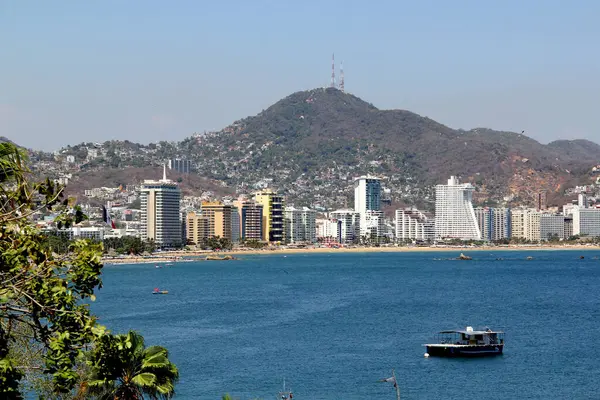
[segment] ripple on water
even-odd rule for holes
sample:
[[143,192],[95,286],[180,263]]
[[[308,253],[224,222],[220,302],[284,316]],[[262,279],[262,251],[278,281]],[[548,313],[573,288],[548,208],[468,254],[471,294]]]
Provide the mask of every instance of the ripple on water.
[[[182,373],[177,399],[220,398],[226,391],[241,399],[273,398],[285,377],[299,399],[365,399],[390,397],[392,387],[375,382],[396,368],[403,398],[417,399],[508,398],[546,399],[597,398],[596,382],[600,372],[600,349],[588,343],[595,343],[600,306],[600,265],[595,258],[600,252],[587,252],[584,261],[579,259],[580,252],[496,252],[492,254],[463,251],[474,257],[470,262],[456,262],[457,253],[383,253],[269,256],[247,256],[233,263],[187,263],[155,270],[153,266],[113,266],[104,271],[104,285],[93,308],[112,331],[139,330],[150,344],[166,345]],[[469,325],[497,327],[508,331],[504,357],[478,360],[424,359],[422,343],[430,341],[436,331]],[[150,291],[158,285],[171,291],[167,296],[151,296]]]

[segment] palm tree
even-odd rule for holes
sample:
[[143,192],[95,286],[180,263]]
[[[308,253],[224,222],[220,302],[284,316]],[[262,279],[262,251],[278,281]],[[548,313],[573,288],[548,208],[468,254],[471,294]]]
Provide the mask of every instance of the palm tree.
[[146,348],[143,337],[135,331],[130,331],[125,335],[105,335],[100,339],[92,353],[92,375],[87,385],[89,393],[102,400],[142,400],[146,396],[151,399],[170,399],[174,394],[174,387],[179,377],[178,369],[168,358],[168,351],[160,346],[153,346]]

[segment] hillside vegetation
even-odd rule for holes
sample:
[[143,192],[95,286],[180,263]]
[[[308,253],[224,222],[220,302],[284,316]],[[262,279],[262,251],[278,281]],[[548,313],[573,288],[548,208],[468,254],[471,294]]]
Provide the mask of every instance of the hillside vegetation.
[[587,179],[591,166],[600,161],[600,145],[586,141],[558,141],[544,145],[522,134],[479,128],[466,131],[452,129],[433,120],[405,110],[381,110],[352,95],[331,88],[297,92],[279,101],[257,115],[237,121],[220,131],[190,137],[180,142],[162,142],[146,146],[129,142],[107,142],[101,145],[98,157],[89,161],[86,150],[92,144],[82,144],[64,149],[61,155],[74,154],[83,165],[77,174],[80,182],[90,183],[89,175],[97,176],[100,169],[108,182],[142,178],[127,172],[130,167],[160,166],[167,158],[178,157],[193,160],[196,173],[210,182],[224,182],[230,192],[246,193],[265,186],[273,186],[284,191],[292,203],[312,206],[337,207],[352,204],[352,177],[368,173],[383,177],[385,187],[391,190],[383,196],[389,202],[399,203],[432,202],[434,184],[445,182],[450,175],[457,175],[477,185],[477,200],[493,204],[505,199],[527,203],[533,200],[534,192],[547,191],[550,195],[559,194],[564,184]]

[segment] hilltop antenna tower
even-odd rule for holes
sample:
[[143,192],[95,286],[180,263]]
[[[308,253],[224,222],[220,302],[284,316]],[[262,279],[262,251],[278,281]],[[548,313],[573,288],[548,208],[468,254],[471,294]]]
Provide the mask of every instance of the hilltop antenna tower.
[[339,90],[343,92],[343,93],[345,92],[344,83],[344,73],[343,66],[343,62],[342,60],[340,67],[340,77]]
[[330,87],[333,88],[335,88],[335,66],[334,57],[334,53],[332,53],[332,70]]

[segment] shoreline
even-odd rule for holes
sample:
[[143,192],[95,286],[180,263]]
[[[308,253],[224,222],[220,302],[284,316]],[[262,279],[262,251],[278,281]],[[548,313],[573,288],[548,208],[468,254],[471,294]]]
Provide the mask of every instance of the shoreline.
[[[585,245],[531,246],[524,246],[515,245],[511,246],[491,246],[469,247],[366,247],[334,248],[321,247],[313,248],[287,248],[265,249],[238,249],[222,251],[184,251],[170,252],[166,255],[156,253],[151,256],[127,256],[115,258],[102,258],[103,263],[107,265],[126,264],[174,263],[195,261],[199,258],[210,256],[264,255],[297,254],[313,254],[354,253],[392,253],[423,252],[454,252],[461,253],[487,251],[557,251],[564,250],[573,251],[577,250],[584,251],[600,250],[600,246]],[[186,257],[193,257],[192,259]]]

